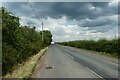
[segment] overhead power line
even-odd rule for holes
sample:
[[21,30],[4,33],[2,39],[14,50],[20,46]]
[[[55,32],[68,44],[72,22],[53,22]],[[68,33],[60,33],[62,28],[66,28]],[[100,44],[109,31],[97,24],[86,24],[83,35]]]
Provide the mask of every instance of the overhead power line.
[[29,5],[30,5],[31,8],[36,18],[39,19],[34,9],[29,1],[30,0],[27,0]]
[[[29,1],[30,0],[27,0],[29,5],[30,5],[30,6],[32,10],[35,15],[36,19],[38,19],[39,21],[39,19],[34,9]],[[42,43],[43,41],[42,47],[44,44],[44,38],[43,25],[43,21],[42,23]],[[29,24],[29,23],[28,22],[28,24]]]
[[27,21],[27,23],[30,27],[30,24],[28,20],[26,19]]

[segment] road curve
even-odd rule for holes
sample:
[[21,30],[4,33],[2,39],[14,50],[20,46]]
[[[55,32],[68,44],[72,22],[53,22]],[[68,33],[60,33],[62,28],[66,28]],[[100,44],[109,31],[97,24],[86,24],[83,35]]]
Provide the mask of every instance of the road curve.
[[114,79],[115,80],[119,80],[117,79],[118,77],[118,64],[108,61],[104,59],[99,58],[101,57],[96,57],[90,54],[88,54],[89,52],[86,53],[82,51],[82,50],[78,52],[78,51],[75,50],[77,49],[73,49],[66,47],[65,47],[58,45],[51,45],[49,49],[46,52],[44,56],[41,61],[39,61],[33,73],[32,78],[99,78],[103,79],[112,78],[112,80]]

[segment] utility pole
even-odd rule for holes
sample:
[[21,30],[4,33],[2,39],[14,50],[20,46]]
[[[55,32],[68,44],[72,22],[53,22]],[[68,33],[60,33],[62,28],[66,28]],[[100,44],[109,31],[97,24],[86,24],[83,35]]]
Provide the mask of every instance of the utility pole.
[[44,37],[43,26],[43,21],[42,24],[42,42],[44,46]]
[[114,36],[115,40],[117,38],[116,31],[114,31],[114,34],[115,38]]

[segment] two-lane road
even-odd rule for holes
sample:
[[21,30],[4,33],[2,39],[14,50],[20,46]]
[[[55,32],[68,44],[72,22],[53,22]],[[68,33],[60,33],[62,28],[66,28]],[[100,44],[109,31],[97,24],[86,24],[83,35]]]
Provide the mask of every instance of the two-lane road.
[[83,53],[85,52],[81,50],[81,52],[79,49],[79,52],[73,49],[66,47],[65,47],[58,45],[51,45],[49,49],[46,52],[42,60],[43,61],[38,62],[38,63],[33,73],[32,77],[35,78],[102,78],[100,79],[107,78],[118,78],[118,64],[106,60],[101,58],[101,57],[94,56],[88,53],[89,52],[85,53]]

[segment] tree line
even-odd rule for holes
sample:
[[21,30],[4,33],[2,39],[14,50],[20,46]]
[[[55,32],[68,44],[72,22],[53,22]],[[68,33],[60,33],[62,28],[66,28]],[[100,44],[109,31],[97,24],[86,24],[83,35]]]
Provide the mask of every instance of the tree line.
[[120,43],[120,38],[116,39],[108,40],[106,39],[102,39],[97,41],[91,40],[83,40],[73,41],[65,42],[57,43],[65,46],[69,46],[79,48],[90,50],[101,52],[105,52],[106,54],[110,54],[114,55],[118,57],[120,56],[120,47],[119,49]]
[[40,50],[47,46],[51,44],[52,39],[52,35],[50,31],[46,30],[44,30],[44,45],[41,38],[42,36],[42,31],[39,32],[35,30],[35,26],[21,26],[19,21],[19,17],[18,17],[14,15],[10,12],[9,12],[3,7],[1,7],[2,15],[2,75],[4,75],[8,72],[11,72],[13,67],[14,66],[18,64],[19,63],[21,63],[27,59],[31,56],[38,53]]

